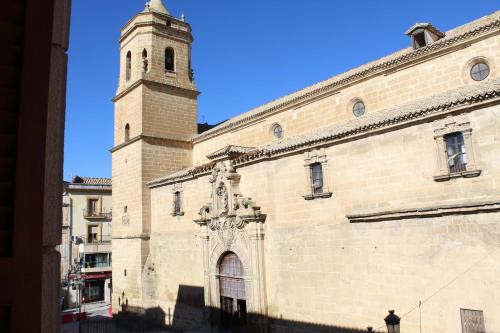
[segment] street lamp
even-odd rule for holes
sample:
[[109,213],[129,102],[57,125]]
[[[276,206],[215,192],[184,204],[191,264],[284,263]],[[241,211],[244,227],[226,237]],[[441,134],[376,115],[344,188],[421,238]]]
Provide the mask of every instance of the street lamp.
[[395,310],[389,310],[389,314],[384,320],[385,322],[387,327],[388,333],[400,333],[400,317],[394,314]]

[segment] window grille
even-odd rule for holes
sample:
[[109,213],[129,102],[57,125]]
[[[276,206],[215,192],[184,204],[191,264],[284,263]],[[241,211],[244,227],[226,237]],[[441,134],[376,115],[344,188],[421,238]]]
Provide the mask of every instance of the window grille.
[[178,191],[174,193],[174,215],[180,215],[181,211],[181,203],[180,192]]
[[478,310],[460,309],[462,329],[462,333],[486,333],[484,321],[483,311]]
[[467,164],[465,147],[464,142],[464,138],[462,133],[456,132],[444,136],[445,141],[446,145],[447,159],[450,174],[451,173],[466,171],[466,166]]
[[312,193],[314,194],[318,194],[323,192],[323,176],[322,167],[321,163],[315,163],[311,165],[311,176],[312,182],[311,180],[312,188]]

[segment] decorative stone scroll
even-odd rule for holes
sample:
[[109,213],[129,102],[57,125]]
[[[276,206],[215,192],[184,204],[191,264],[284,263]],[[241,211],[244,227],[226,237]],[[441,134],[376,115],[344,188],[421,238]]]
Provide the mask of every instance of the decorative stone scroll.
[[205,286],[205,307],[210,308],[220,308],[219,280],[219,269],[218,265],[221,257],[228,252],[232,252],[236,254],[243,264],[245,275],[244,279],[247,298],[247,312],[252,313],[267,315],[267,305],[265,287],[264,254],[264,224],[266,216],[262,214],[260,209],[250,197],[243,196],[239,190],[240,175],[236,172],[230,161],[226,160],[217,163],[208,179],[210,188],[210,202],[202,206],[199,212],[200,218],[194,221],[201,227],[200,237],[203,243]]

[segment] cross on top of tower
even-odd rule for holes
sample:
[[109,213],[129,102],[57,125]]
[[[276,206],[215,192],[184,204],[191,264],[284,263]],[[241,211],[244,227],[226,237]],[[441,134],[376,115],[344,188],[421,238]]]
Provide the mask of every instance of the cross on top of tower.
[[151,0],[147,2],[146,3],[145,11],[152,11],[161,13],[165,14],[170,15],[170,14],[163,3],[163,1],[161,0]]

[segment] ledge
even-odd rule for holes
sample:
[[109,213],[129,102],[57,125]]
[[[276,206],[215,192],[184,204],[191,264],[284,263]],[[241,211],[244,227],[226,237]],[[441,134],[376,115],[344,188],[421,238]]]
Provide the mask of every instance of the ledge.
[[174,217],[179,216],[184,216],[184,212],[182,211],[178,213],[171,213],[170,215]]
[[426,218],[450,215],[483,213],[500,211],[500,200],[496,200],[494,201],[487,201],[463,203],[446,204],[424,207],[395,210],[378,211],[369,213],[349,214],[346,217],[350,223],[371,222],[378,222],[390,220],[397,220],[415,218]]
[[332,196],[332,192],[323,192],[325,193],[312,194],[303,196],[304,199],[307,200],[313,200],[319,198],[330,198]]
[[141,234],[137,234],[131,235],[133,234],[127,235],[117,236],[113,236],[112,239],[137,239],[148,240],[150,239],[150,235],[145,233]]
[[473,170],[469,171],[458,172],[442,175],[438,175],[433,177],[436,182],[448,181],[448,180],[456,178],[471,178],[479,176],[481,174],[481,170]]

